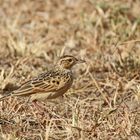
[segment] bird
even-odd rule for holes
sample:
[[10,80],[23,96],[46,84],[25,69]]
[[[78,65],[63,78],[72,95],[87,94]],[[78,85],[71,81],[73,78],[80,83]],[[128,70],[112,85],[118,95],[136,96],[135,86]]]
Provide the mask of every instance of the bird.
[[12,97],[16,96],[19,97],[28,97],[29,100],[34,102],[35,101],[44,101],[48,99],[54,99],[62,95],[67,92],[68,88],[69,90],[72,85],[74,77],[73,76],[73,74],[72,67],[77,64],[86,62],[84,61],[86,60],[78,59],[71,55],[65,55],[61,57],[60,57],[55,65],[49,70],[40,74],[33,78],[25,82],[19,86],[16,90],[12,91],[4,96],[0,98],[0,101],[2,101],[7,98],[11,96]]

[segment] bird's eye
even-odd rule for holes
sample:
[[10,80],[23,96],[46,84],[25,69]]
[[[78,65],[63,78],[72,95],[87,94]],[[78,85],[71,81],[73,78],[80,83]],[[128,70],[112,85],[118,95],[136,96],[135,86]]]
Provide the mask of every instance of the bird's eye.
[[68,59],[69,62],[72,62],[72,59]]

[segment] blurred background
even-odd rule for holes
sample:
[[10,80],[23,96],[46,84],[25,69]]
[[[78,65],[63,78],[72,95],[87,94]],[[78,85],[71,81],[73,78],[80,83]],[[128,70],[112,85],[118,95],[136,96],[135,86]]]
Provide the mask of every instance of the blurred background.
[[4,91],[10,91],[20,84],[52,66],[61,55],[69,54],[86,60],[86,64],[80,66],[74,69],[76,79],[72,88],[63,99],[58,99],[57,104],[46,105],[46,111],[48,115],[37,116],[24,102],[19,105],[19,101],[15,98],[0,103],[0,139],[5,140],[26,139],[41,140],[45,139],[56,140],[62,139],[71,140],[112,139],[116,140],[121,139],[136,140],[140,139],[140,86],[140,37],[140,0],[35,0],[0,0],[0,85],[1,93],[4,94]]

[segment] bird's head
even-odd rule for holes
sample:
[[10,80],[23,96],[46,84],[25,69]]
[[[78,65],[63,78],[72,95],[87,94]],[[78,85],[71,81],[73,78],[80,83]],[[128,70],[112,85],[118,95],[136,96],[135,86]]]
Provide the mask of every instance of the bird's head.
[[65,55],[61,57],[60,58],[57,63],[57,65],[61,67],[62,68],[66,69],[70,69],[75,65],[79,63],[83,63],[86,61],[79,59],[78,59],[73,56],[69,55]]

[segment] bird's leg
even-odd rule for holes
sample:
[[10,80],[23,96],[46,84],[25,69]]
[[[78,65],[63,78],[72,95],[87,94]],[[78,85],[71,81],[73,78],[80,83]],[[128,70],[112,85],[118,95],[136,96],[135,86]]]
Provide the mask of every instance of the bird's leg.
[[45,113],[45,109],[43,105],[37,102],[39,101],[35,100],[33,102],[34,107],[38,110],[39,114],[42,115]]

